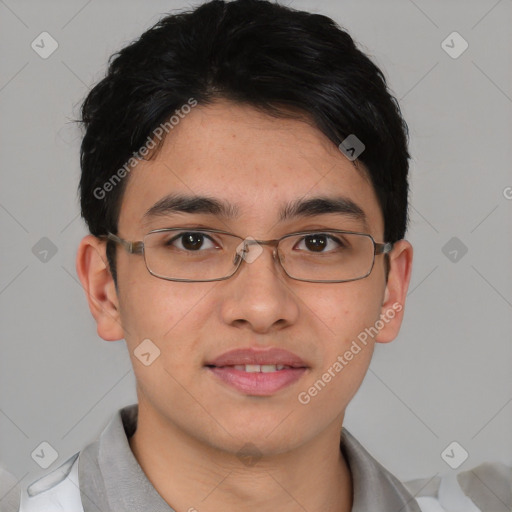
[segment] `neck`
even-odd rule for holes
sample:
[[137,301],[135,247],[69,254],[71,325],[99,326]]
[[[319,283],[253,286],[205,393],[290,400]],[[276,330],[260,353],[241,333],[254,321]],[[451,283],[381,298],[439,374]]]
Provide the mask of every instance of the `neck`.
[[349,468],[339,448],[342,418],[311,440],[290,452],[243,461],[234,453],[220,450],[188,435],[174,425],[158,417],[154,411],[139,401],[139,414],[136,432],[129,440],[131,450],[151,483],[166,502],[175,510],[197,512],[235,511],[286,512],[349,512],[352,507],[352,480]]

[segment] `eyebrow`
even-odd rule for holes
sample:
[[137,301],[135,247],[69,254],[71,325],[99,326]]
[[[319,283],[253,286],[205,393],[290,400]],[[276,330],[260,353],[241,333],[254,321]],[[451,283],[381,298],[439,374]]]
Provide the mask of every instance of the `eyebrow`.
[[[238,206],[222,200],[206,196],[174,194],[169,194],[158,201],[145,212],[143,219],[148,221],[155,217],[170,215],[174,213],[207,214],[229,219],[239,216],[240,210]],[[323,196],[306,199],[298,199],[287,204],[280,210],[279,217],[280,222],[301,217],[310,217],[328,214],[339,214],[348,216],[360,221],[367,227],[367,218],[363,209],[350,199],[344,196],[330,197]]]

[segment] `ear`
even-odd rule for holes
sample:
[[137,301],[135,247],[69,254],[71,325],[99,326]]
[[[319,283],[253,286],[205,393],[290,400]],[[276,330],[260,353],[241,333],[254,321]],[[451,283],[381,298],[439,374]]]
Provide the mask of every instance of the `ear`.
[[92,235],[88,235],[81,240],[77,253],[76,264],[76,270],[86,294],[90,310],[97,324],[98,335],[105,340],[110,341],[120,340],[125,336],[121,323],[118,297],[113,278],[110,272],[106,255],[106,242]]
[[406,297],[409,285],[412,269],[413,249],[411,244],[405,240],[400,240],[394,244],[393,250],[389,253],[390,261],[390,267],[387,284],[385,290],[383,303],[381,309],[380,320],[384,325],[375,338],[375,342],[386,343],[395,339],[399,332],[403,319]]

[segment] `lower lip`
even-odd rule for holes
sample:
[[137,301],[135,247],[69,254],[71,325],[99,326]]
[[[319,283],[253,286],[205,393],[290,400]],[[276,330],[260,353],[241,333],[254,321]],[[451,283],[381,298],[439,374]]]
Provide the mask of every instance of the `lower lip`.
[[304,373],[306,372],[307,368],[303,368],[285,369],[273,372],[248,372],[237,370],[232,367],[208,367],[216,376],[232,387],[243,393],[258,396],[265,396],[270,395],[292,384],[301,378]]

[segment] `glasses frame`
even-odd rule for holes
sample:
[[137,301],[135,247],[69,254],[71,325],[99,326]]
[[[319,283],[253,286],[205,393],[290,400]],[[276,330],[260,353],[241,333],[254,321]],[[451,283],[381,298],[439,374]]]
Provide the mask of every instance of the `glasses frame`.
[[[167,281],[184,282],[209,282],[227,280],[237,273],[244,259],[238,252],[233,262],[235,267],[232,273],[227,276],[219,278],[199,280],[193,279],[171,278],[162,276],[152,271],[149,267],[146,259],[144,239],[149,235],[155,233],[178,231],[216,233],[228,235],[239,239],[243,242],[245,242],[244,249],[249,245],[261,245],[274,246],[273,257],[287,276],[291,279],[304,282],[323,283],[339,283],[356,281],[368,277],[372,272],[375,262],[375,256],[382,254],[388,254],[393,248],[393,242],[377,243],[370,234],[361,232],[332,229],[309,230],[290,233],[278,239],[262,240],[248,240],[233,233],[227,231],[216,229],[190,228],[185,227],[178,227],[174,228],[162,228],[153,230],[145,234],[142,241],[128,241],[110,232],[106,235],[101,235],[100,238],[109,240],[122,246],[128,253],[132,254],[143,255],[145,264],[148,271],[153,276]],[[332,233],[362,235],[369,238],[372,242],[374,247],[372,263],[370,269],[365,275],[356,278],[341,280],[314,280],[297,278],[290,275],[284,267],[279,256],[278,246],[281,241],[287,238],[294,236],[312,234],[318,233]]]

